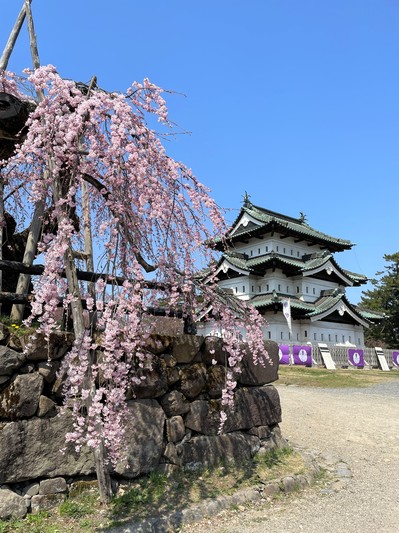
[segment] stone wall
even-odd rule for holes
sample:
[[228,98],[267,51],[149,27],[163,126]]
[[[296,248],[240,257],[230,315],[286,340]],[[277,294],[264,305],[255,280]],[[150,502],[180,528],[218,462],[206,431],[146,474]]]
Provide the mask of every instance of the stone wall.
[[[278,446],[282,441],[278,425],[281,421],[281,411],[278,393],[271,383],[278,379],[278,345],[271,341],[264,341],[274,365],[255,366],[249,352],[242,362],[236,392],[235,409],[229,416],[222,434],[218,435],[221,397],[225,376],[225,352],[220,338],[183,335],[173,337],[152,335],[148,343],[148,350],[153,359],[153,370],[146,372],[140,385],[129,393],[128,408],[132,415],[132,423],[127,429],[126,441],[128,456],[127,464],[116,465],[112,475],[116,481],[130,479],[154,470],[170,473],[179,468],[190,469],[218,464],[226,460],[242,461],[251,458],[257,451]],[[74,337],[69,333],[54,334],[49,347],[40,337],[24,352],[29,338],[14,334],[2,327],[0,337],[0,518],[11,514],[19,516],[42,509],[65,496],[71,483],[85,476],[94,476],[94,467],[91,452],[84,449],[78,456],[70,443],[64,454],[59,451],[65,447],[65,433],[71,430],[71,415],[60,415],[62,381],[57,375],[61,359],[71,346]],[[52,362],[47,363],[49,349]]]

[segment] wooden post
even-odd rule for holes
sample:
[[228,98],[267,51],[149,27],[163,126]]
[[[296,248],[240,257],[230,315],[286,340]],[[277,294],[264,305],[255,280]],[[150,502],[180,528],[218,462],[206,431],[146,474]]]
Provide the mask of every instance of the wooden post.
[[0,59],[0,70],[6,70],[9,60],[25,18],[25,1],[18,16],[14,26],[11,32]]
[[[24,4],[18,16],[2,54],[0,61],[0,72],[6,69],[8,65],[9,60],[25,18],[25,4]],[[2,260],[3,256],[3,239],[4,231],[3,224],[5,220],[4,217],[4,185],[1,179],[0,188],[0,260]],[[0,292],[2,289],[2,272],[0,272]],[[0,313],[1,311],[1,303],[0,305]]]
[[[86,270],[93,272],[94,270],[93,246],[92,242],[91,219],[90,207],[88,191],[88,186],[86,181],[82,179],[81,181],[82,199],[83,222],[84,226],[84,248],[86,263]],[[93,282],[88,282],[88,292],[91,297],[95,298],[95,286]]]
[[[24,253],[23,262],[26,266],[31,266],[35,257],[42,224],[42,219],[45,209],[45,205],[43,201],[36,202],[36,204],[32,221]],[[25,0],[24,5],[24,12],[26,13],[29,33],[31,54],[33,65],[35,69],[40,67],[40,62],[31,8],[31,0]],[[27,295],[30,282],[30,276],[26,274],[21,274],[18,281],[16,290],[17,294]],[[23,319],[25,306],[22,304],[12,306],[10,319],[19,324]],[[37,92],[38,100],[41,101],[44,99],[44,94],[41,90]]]
[[[26,244],[23,259],[24,266],[32,266],[36,253],[37,245],[40,235],[42,223],[42,218],[45,208],[44,202],[41,201],[36,204],[33,217]],[[27,295],[28,293],[31,276],[28,274],[23,273],[19,275],[16,291],[17,294],[22,295]],[[19,323],[23,320],[25,305],[23,304],[17,304],[12,306],[10,317],[14,323]]]

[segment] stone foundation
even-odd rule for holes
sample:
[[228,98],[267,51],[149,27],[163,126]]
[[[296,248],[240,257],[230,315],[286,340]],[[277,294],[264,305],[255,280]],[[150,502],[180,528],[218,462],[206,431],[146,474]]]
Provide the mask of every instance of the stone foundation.
[[[285,442],[280,433],[281,411],[279,396],[272,383],[278,379],[278,345],[271,341],[264,341],[273,364],[254,365],[249,352],[242,362],[236,392],[235,409],[229,415],[222,434],[218,434],[221,398],[225,375],[225,352],[220,338],[183,335],[172,337],[154,335],[149,339],[148,348],[153,358],[153,369],[145,373],[143,382],[131,391],[128,408],[132,416],[126,432],[127,462],[116,466],[112,474],[115,480],[127,480],[155,470],[167,473],[179,469],[193,469],[220,464],[224,461],[246,461],[259,451],[273,448]],[[55,334],[50,347],[39,337],[24,354],[23,347],[27,345],[27,339],[12,333],[3,327],[0,354],[0,518],[13,515],[18,517],[50,507],[63,500],[73,484],[84,476],[93,479],[95,471],[91,452],[83,449],[78,456],[70,443],[63,454],[60,450],[65,446],[65,434],[72,430],[72,420],[69,414],[60,415],[61,397],[61,383],[57,376],[60,360],[71,346],[73,338],[69,333]],[[47,360],[49,348],[53,361],[48,365]]]

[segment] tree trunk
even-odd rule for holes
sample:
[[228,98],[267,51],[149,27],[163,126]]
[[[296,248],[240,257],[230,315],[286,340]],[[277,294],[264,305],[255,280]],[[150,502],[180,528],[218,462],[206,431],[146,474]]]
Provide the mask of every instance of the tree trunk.
[[111,478],[108,467],[105,462],[105,454],[104,444],[102,441],[99,448],[93,451],[98,485],[100,496],[101,502],[104,504],[109,504],[112,499],[112,491]]
[[[72,247],[70,242],[64,257],[65,271],[68,287],[68,292],[74,296],[74,300],[71,303],[72,314],[74,334],[76,339],[82,339],[85,332],[85,327],[83,315],[82,299]],[[111,480],[106,460],[105,445],[101,442],[99,447],[93,451],[95,465],[99,491],[101,503],[107,504],[112,500],[112,493]],[[54,205],[60,199],[61,183],[57,177],[54,189]],[[91,394],[87,400],[86,408],[89,408],[93,397],[95,393],[95,382],[89,374],[86,379],[91,380]],[[61,212],[58,216],[58,224],[60,228],[63,214]]]

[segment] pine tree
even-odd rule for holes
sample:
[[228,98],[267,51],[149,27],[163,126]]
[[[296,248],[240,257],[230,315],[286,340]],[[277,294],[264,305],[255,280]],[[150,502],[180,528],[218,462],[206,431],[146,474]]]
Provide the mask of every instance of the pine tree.
[[384,259],[387,263],[384,270],[376,273],[377,278],[371,280],[374,289],[363,292],[359,306],[361,307],[384,313],[384,319],[370,327],[366,334],[366,343],[370,345],[378,345],[389,348],[396,348],[399,343],[399,252],[395,252],[397,253],[384,255]]

